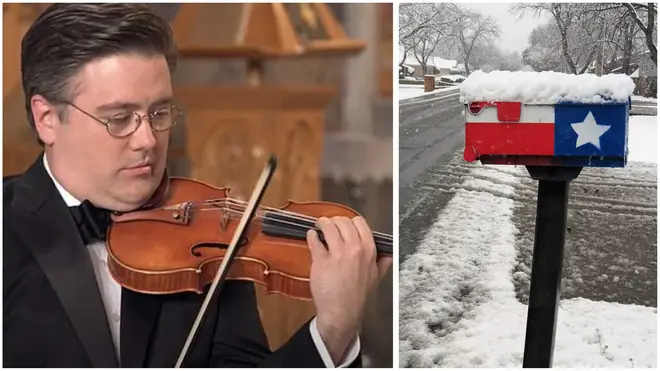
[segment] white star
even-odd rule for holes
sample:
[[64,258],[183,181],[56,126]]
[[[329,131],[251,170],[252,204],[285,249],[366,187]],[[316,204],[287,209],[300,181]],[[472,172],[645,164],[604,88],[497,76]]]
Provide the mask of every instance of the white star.
[[578,136],[576,143],[576,148],[588,143],[590,143],[600,150],[600,137],[611,128],[607,125],[598,125],[590,110],[584,121],[577,123],[572,123],[571,126]]

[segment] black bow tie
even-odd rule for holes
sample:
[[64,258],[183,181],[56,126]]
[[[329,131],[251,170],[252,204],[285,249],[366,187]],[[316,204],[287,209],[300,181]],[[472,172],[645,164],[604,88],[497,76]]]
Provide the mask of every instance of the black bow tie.
[[75,207],[68,207],[72,215],[85,244],[89,244],[98,241],[105,241],[106,233],[111,221],[110,215],[110,211],[96,207],[90,202],[87,200],[80,205]]

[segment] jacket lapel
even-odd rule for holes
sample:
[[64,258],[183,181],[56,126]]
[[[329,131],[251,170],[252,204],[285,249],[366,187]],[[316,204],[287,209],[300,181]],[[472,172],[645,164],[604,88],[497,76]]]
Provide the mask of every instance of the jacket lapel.
[[121,367],[138,368],[147,367],[145,363],[146,359],[149,342],[151,339],[160,313],[163,298],[158,295],[152,295],[137,293],[127,289],[123,289],[122,294],[120,344]]
[[117,367],[118,363],[104,307],[88,253],[65,203],[57,191],[44,166],[40,156],[37,160],[18,182],[10,216],[18,227],[16,232],[29,248],[43,271],[48,278],[89,356],[93,367]]

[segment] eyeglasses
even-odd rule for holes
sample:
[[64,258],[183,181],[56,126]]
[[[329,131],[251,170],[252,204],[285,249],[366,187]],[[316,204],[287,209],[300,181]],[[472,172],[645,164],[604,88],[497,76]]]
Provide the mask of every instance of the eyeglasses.
[[131,135],[136,132],[142,122],[143,118],[147,118],[152,130],[159,132],[168,130],[174,126],[180,121],[184,114],[182,110],[173,105],[166,106],[148,114],[144,115],[134,112],[119,113],[105,120],[100,119],[82,109],[70,102],[63,101],[62,103],[68,104],[87,116],[105,126],[109,134],[116,138],[123,138]]

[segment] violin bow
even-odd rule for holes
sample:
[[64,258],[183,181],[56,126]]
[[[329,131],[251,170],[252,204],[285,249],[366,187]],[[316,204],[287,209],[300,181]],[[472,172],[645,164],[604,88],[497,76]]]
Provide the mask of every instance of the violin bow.
[[271,155],[253,191],[252,195],[242,216],[236,231],[208,292],[204,300],[201,308],[199,312],[177,361],[175,368],[180,368],[182,363],[186,356],[196,334],[199,326],[205,315],[207,308],[214,293],[217,289],[225,280],[229,266],[238,252],[238,242],[241,241],[250,222],[253,218],[260,203],[267,187],[277,166],[277,161],[275,156]]

